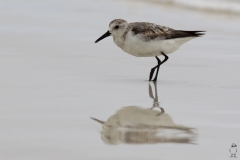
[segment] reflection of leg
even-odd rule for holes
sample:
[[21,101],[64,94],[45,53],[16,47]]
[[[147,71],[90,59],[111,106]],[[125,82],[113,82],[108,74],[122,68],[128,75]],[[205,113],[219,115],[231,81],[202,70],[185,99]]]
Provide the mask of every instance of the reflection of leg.
[[153,84],[154,84],[155,96],[153,96],[153,93],[152,88],[150,84],[149,82],[149,96],[155,101],[153,102],[158,102],[158,96],[157,89],[157,85],[154,81]]
[[161,107],[159,107],[161,111],[161,113],[165,113],[165,110]]
[[163,108],[159,106],[158,97],[157,87],[157,83],[154,82],[153,85],[154,83],[155,96],[153,96],[153,93],[151,85],[149,83],[149,96],[154,100],[153,107],[149,109],[155,109],[153,108],[158,107],[161,111],[162,112],[157,115],[157,116],[161,114],[165,112]]
[[154,99],[154,98],[151,85],[150,84],[149,82],[149,94],[150,98]]
[[157,88],[157,84],[158,83],[154,82],[155,96],[154,102],[158,104],[158,95]]

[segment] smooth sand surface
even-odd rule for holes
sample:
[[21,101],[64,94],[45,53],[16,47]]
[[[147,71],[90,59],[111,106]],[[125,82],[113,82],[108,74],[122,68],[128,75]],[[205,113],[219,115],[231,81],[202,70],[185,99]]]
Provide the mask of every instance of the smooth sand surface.
[[[110,1],[64,0],[60,1],[52,0],[34,1],[24,0],[20,1],[13,0],[1,2],[0,19],[0,131],[0,160],[93,160],[97,159],[108,160],[136,159],[143,160],[156,160],[161,159],[168,160],[204,160],[223,160],[228,159],[230,155],[229,150],[232,143],[240,144],[240,43],[240,20],[232,17],[204,14],[160,6],[153,4],[119,1]],[[154,102],[149,96],[149,85],[148,78],[150,70],[157,63],[155,58],[136,58],[125,53],[115,45],[110,37],[96,44],[93,42],[107,31],[109,22],[116,18],[123,18],[130,22],[137,21],[148,21],[183,30],[206,30],[207,34],[201,38],[197,38],[187,43],[174,53],[169,55],[169,60],[160,69],[157,87],[159,101],[160,105],[176,124],[195,128],[198,135],[195,144],[160,143],[154,144],[129,145],[124,143],[117,145],[106,145],[101,138],[102,125],[89,118],[94,117],[105,121],[118,110],[125,106],[135,105],[144,108],[151,108]]]

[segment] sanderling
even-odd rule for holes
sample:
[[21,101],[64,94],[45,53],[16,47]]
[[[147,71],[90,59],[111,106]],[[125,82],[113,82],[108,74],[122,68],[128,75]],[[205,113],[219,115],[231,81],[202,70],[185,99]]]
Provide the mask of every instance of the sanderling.
[[[109,36],[113,36],[113,40],[115,44],[127,53],[137,57],[150,57],[154,56],[157,60],[158,64],[150,70],[149,81],[157,82],[158,72],[161,64],[162,64],[168,60],[167,54],[169,54],[175,51],[183,44],[194,38],[199,36],[204,35],[203,31],[191,31],[175,30],[171,28],[159,25],[153,23],[143,22],[139,22],[129,23],[125,20],[121,19],[116,19],[111,21],[109,25],[109,30],[94,42],[96,43],[105,38]],[[162,62],[157,56],[162,55],[164,56],[164,60]],[[156,68],[157,71],[154,79],[152,81],[153,74]]]

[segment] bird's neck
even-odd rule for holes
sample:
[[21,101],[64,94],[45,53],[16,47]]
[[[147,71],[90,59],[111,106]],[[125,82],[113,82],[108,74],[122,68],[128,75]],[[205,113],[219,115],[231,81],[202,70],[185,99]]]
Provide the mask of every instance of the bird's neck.
[[123,48],[126,36],[126,33],[128,32],[125,31],[117,35],[114,35],[113,38],[114,42],[118,47]]

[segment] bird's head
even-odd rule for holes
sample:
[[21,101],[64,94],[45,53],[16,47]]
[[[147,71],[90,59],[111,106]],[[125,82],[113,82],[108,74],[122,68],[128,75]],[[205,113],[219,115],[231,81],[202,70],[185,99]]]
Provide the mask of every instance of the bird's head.
[[237,147],[237,146],[234,142],[231,147]]
[[121,35],[126,31],[128,24],[129,23],[125,20],[121,19],[115,19],[111,21],[109,25],[109,30],[94,42],[96,43],[105,38],[109,36],[111,36],[116,37]]

